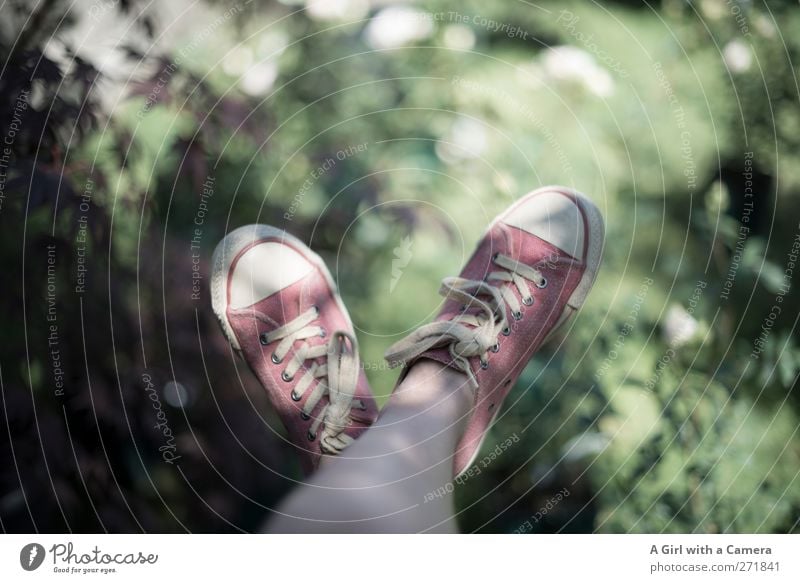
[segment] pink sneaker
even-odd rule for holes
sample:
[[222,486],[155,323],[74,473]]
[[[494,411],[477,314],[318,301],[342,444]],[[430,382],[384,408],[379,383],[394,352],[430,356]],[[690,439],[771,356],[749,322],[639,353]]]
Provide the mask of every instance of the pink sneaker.
[[523,197],[493,221],[459,277],[444,278],[440,292],[447,300],[435,321],[421,327],[389,349],[385,355],[390,366],[409,365],[421,358],[432,359],[465,373],[475,394],[473,409],[464,434],[455,451],[454,474],[458,476],[470,467],[503,401],[530,358],[556,329],[580,308],[593,284],[600,263],[604,233],[603,219],[597,207],[582,195],[563,187],[542,187]]
[[296,238],[276,228],[262,225],[251,225],[235,229],[219,243],[214,254],[211,287],[213,309],[230,344],[245,360],[261,382],[287,430],[291,441],[299,451],[304,469],[309,472],[317,467],[323,454],[337,455],[375,421],[377,409],[359,360],[357,344],[352,324],[329,272],[321,259]]

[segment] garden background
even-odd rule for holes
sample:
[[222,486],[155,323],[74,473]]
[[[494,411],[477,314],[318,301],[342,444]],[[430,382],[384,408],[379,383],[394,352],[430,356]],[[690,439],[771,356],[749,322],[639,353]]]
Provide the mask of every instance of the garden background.
[[391,391],[398,372],[387,369],[381,355],[391,343],[436,312],[440,278],[457,273],[491,217],[530,189],[557,182],[585,192],[606,216],[606,248],[599,279],[580,314],[527,366],[487,439],[484,454],[511,437],[516,442],[455,488],[461,528],[468,532],[546,532],[797,532],[800,527],[800,446],[797,257],[800,246],[800,13],[795,2],[727,0],[636,2],[303,0],[206,2],[8,0],[0,5],[0,211],[3,343],[0,347],[0,528],[6,532],[255,531],[301,474],[260,386],[230,351],[215,322],[208,296],[209,259],[217,242],[237,225],[272,223],[301,238],[327,259],[358,329],[364,367],[381,403]]

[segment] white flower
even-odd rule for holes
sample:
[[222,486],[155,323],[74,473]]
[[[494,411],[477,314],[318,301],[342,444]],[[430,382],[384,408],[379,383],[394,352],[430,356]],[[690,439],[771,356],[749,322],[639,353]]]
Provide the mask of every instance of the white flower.
[[247,71],[253,61],[253,52],[249,47],[243,46],[236,46],[229,51],[224,57],[222,63],[222,67],[226,74],[237,76]]
[[776,30],[775,26],[771,20],[764,15],[760,14],[754,19],[754,23],[755,27],[760,34],[767,38],[775,38],[776,34]]
[[723,50],[723,55],[724,61],[727,67],[731,72],[740,73],[748,70],[752,63],[753,58],[751,49],[744,43],[741,40],[735,39],[726,44]]
[[570,439],[561,449],[561,454],[563,462],[576,462],[588,457],[597,455],[603,452],[609,444],[610,440],[608,436],[602,433],[594,432],[587,432],[578,435]]
[[445,45],[450,48],[464,50],[469,50],[474,47],[476,39],[473,30],[467,26],[459,24],[449,25],[445,28],[443,40]]
[[429,14],[424,12],[407,7],[393,6],[382,9],[370,22],[365,31],[367,42],[376,49],[397,48],[429,37],[434,29],[432,20]]
[[663,331],[663,335],[664,339],[670,346],[675,347],[681,346],[690,340],[697,330],[699,325],[696,319],[691,316],[682,306],[676,305],[672,305],[669,309],[664,320]]
[[726,8],[722,0],[701,0],[701,10],[707,18],[714,20],[718,20],[726,15]]
[[277,29],[271,29],[261,35],[256,52],[257,57],[262,58],[273,58],[282,55],[290,43],[290,39],[285,31]]
[[612,95],[614,91],[614,83],[612,78],[608,72],[605,69],[599,68],[585,78],[585,85],[591,92],[600,97],[608,97]]
[[273,61],[266,61],[268,62],[257,63],[248,68],[241,78],[239,84],[243,92],[255,97],[266,94],[272,87],[278,75],[278,69],[277,64]]
[[365,0],[306,0],[306,9],[309,16],[313,19],[321,21],[335,21],[358,20],[365,17],[369,9],[369,3]]
[[559,81],[574,82],[580,84],[589,91],[600,97],[607,97],[613,94],[614,88],[614,81],[606,69],[598,65],[593,56],[584,50],[567,45],[548,48],[542,56],[542,64],[546,75],[552,79]]
[[438,157],[445,162],[453,163],[461,160],[479,158],[486,152],[488,141],[486,130],[483,124],[468,118],[459,118],[453,125],[443,141],[438,142],[435,149]]

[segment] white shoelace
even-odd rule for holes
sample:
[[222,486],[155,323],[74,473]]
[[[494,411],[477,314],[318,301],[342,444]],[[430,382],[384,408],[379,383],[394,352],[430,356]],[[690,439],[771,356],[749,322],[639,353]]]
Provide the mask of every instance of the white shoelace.
[[[333,332],[329,341],[325,344],[311,345],[303,341],[287,361],[281,376],[285,382],[290,382],[307,361],[311,361],[310,365],[305,367],[302,375],[291,395],[292,400],[299,402],[312,385],[311,393],[301,411],[303,419],[309,419],[312,411],[326,394],[330,401],[314,420],[307,434],[310,440],[315,439],[319,428],[323,426],[320,442],[321,451],[330,454],[338,454],[354,440],[343,432],[350,423],[350,413],[353,408],[366,409],[365,404],[360,400],[354,398],[359,374],[357,341],[353,334],[339,330]],[[318,309],[313,307],[281,327],[261,335],[260,340],[263,346],[278,342],[270,357],[274,364],[282,364],[296,342],[326,335],[325,329],[321,325],[312,323],[319,317]],[[255,312],[257,318],[266,321],[263,316]],[[321,365],[317,359],[324,361]]]
[[[487,369],[489,352],[497,352],[499,348],[498,339],[499,334],[507,335],[511,333],[506,305],[510,308],[513,320],[522,319],[522,306],[509,285],[516,287],[524,305],[529,307],[534,301],[527,283],[528,280],[541,289],[547,285],[547,280],[538,269],[521,263],[500,253],[493,255],[492,262],[503,270],[491,272],[484,280],[471,280],[458,277],[448,277],[443,280],[439,292],[443,297],[461,302],[463,314],[454,317],[448,321],[432,322],[421,327],[389,348],[385,355],[390,367],[405,365],[430,349],[447,345],[455,366],[467,375],[473,389],[477,390],[477,381],[469,364],[469,359],[478,355],[482,367]],[[497,281],[499,285],[488,283]]]

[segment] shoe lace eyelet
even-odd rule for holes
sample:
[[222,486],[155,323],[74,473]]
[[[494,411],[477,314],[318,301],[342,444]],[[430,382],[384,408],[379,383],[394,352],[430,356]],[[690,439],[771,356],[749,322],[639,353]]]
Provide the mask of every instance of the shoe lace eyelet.
[[520,311],[519,311],[512,312],[513,319],[518,321],[522,319],[522,312]]
[[522,299],[522,303],[526,306],[530,306],[534,303],[534,299],[533,296],[529,296]]
[[299,395],[294,391],[292,391],[290,396],[293,401],[298,402],[301,400],[301,396]]
[[510,327],[507,326],[503,328],[501,332],[504,336],[508,336],[511,334],[511,330]]
[[320,337],[325,338],[327,334],[327,332],[325,328],[323,326],[320,330]]
[[537,287],[541,289],[547,287],[548,283],[548,280],[545,278],[543,276],[539,283],[538,281],[537,284],[536,282]]
[[316,437],[316,434],[310,431],[307,433],[307,437],[309,441],[314,441]]
[[306,420],[306,421],[310,419],[310,416],[304,412],[301,412],[300,415],[301,419]]
[[284,370],[281,374],[281,376],[282,380],[286,382],[290,382],[293,380],[293,376],[287,375],[289,374],[285,371]]
[[500,348],[500,347],[499,343],[495,343],[490,349],[493,353],[495,353],[499,352]]
[[481,369],[485,370],[489,368],[489,364],[488,360],[482,360],[481,359],[480,364]]
[[268,340],[267,333],[263,333],[259,335],[259,340],[262,345],[266,345],[268,344]]
[[271,356],[271,359],[272,363],[276,364],[276,365],[281,363],[283,360],[282,358],[278,358],[275,352],[273,352]]

